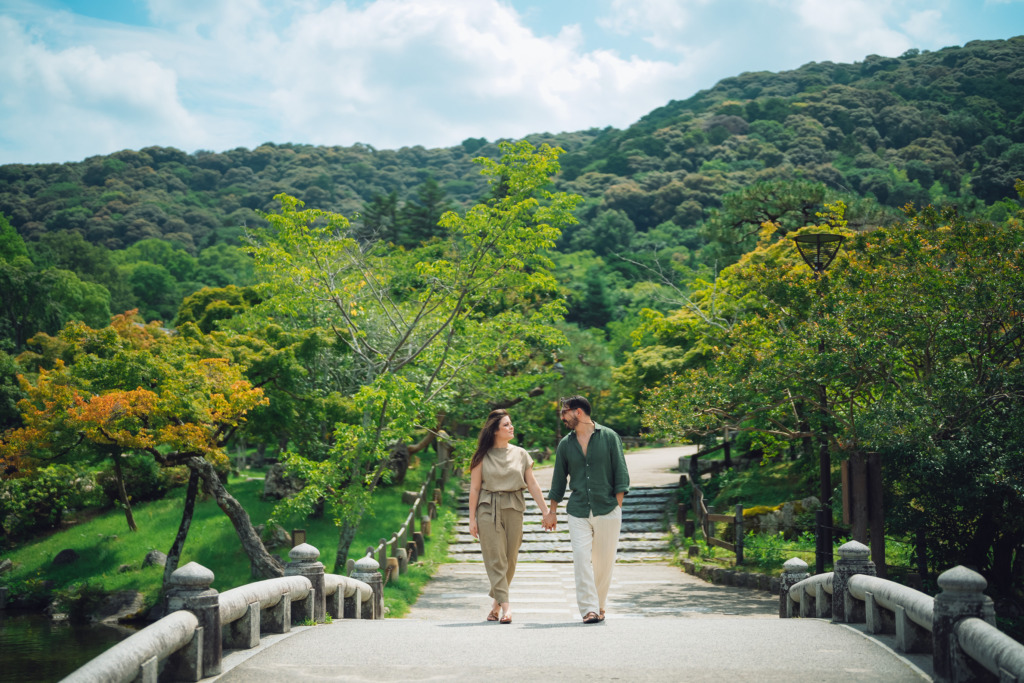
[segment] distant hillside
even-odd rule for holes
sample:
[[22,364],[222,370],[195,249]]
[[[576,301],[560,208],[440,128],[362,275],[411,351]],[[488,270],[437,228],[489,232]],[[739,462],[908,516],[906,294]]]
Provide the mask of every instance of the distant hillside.
[[[566,147],[561,184],[593,201],[584,219],[597,219],[602,211],[621,210],[641,233],[667,221],[684,230],[695,229],[727,195],[758,181],[792,178],[821,182],[833,190],[872,197],[887,206],[947,200],[975,209],[1013,195],[1012,180],[1024,175],[1024,36],[1004,41],[979,41],[934,52],[909,51],[898,59],[871,56],[856,64],[812,63],[784,73],[747,73],[721,81],[713,88],[655,110],[626,130],[608,129],[537,137]],[[496,152],[484,139],[471,139],[454,148],[377,150],[369,146],[333,147],[268,143],[253,149],[187,154],[174,148],[152,147],[90,158],[78,163],[0,166],[0,209],[23,237],[32,242],[44,232],[74,230],[94,244],[120,250],[144,238],[161,238],[181,243],[191,252],[237,235],[237,227],[259,221],[255,211],[273,209],[272,195],[286,191],[316,206],[352,215],[373,198],[394,192],[402,202],[431,176],[452,202],[463,204],[476,200],[485,189],[471,158]]]

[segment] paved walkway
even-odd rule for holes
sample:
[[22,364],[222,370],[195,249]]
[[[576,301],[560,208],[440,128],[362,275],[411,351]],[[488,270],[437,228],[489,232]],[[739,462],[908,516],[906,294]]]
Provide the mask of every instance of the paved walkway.
[[[665,563],[619,563],[614,572],[606,622],[584,626],[576,607],[571,564],[520,563],[512,588],[512,625],[483,621],[490,604],[482,563],[443,564],[406,618],[367,622],[348,620],[326,625],[297,628],[289,638],[274,637],[273,644],[254,653],[235,653],[226,658],[222,681],[441,681],[498,677],[511,681],[554,678],[569,681],[672,681],[857,682],[861,681],[916,682],[931,680],[918,666],[927,667],[928,657],[901,658],[882,640],[867,637],[853,628],[814,619],[777,619],[778,597],[759,591],[708,584]],[[633,485],[659,486],[678,481],[677,459],[689,449],[656,449],[627,455]],[[538,468],[537,478],[544,489],[550,484],[550,468]]]

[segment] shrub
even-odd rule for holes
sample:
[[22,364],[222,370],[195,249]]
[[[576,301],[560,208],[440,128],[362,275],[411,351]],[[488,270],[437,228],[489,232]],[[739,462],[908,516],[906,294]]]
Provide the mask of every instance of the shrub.
[[6,539],[17,539],[36,531],[57,528],[69,510],[86,506],[95,502],[95,482],[91,472],[68,465],[53,465],[40,468],[25,477],[0,481],[0,526]]
[[748,534],[744,542],[744,559],[754,562],[759,568],[766,570],[776,569],[782,565],[787,544],[782,532],[775,534],[764,534],[752,533]]
[[70,621],[77,623],[83,623],[87,622],[106,596],[100,584],[88,581],[71,584],[54,592],[54,600],[53,604],[57,611],[67,614]]
[[[126,492],[131,502],[136,502],[162,499],[168,491],[187,482],[189,476],[185,467],[162,468],[148,455],[131,454],[121,457],[121,468]],[[108,461],[96,476],[97,484],[101,487],[104,497],[104,503],[107,507],[120,505],[120,498],[113,464]]]

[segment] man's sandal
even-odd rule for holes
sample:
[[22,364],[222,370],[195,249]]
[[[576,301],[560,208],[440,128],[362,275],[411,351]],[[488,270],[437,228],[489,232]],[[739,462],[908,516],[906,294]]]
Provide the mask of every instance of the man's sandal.
[[506,613],[499,621],[500,624],[508,624],[512,623],[512,615],[508,613]]
[[489,622],[499,621],[499,609],[495,608],[488,614],[486,620]]
[[583,623],[590,624],[599,623],[601,620],[600,616],[594,612],[588,612],[583,619]]

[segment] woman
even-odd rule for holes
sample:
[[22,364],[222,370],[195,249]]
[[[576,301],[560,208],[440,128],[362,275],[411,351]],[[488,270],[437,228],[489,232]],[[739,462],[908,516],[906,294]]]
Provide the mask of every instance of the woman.
[[479,538],[485,567],[491,586],[489,595],[494,600],[486,621],[498,621],[503,624],[511,623],[512,618],[509,600],[509,587],[515,571],[517,558],[522,539],[523,519],[526,505],[523,490],[527,488],[543,515],[547,515],[547,506],[532,470],[533,459],[522,447],[508,445],[514,436],[514,429],[507,411],[499,409],[490,413],[479,435],[477,448],[471,460],[471,479],[469,503],[470,533],[475,538]]

